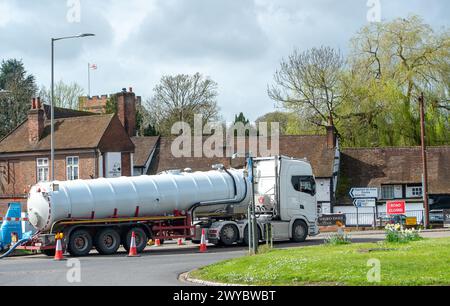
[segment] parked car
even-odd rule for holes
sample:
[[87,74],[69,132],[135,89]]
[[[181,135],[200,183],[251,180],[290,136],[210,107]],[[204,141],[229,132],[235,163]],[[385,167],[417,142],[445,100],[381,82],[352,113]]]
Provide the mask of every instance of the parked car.
[[444,210],[450,210],[450,196],[439,196],[435,198],[434,199],[433,204],[430,205],[429,222],[435,224],[443,224],[444,220],[444,213],[443,215]]
[[440,224],[444,222],[444,217],[443,210],[431,210],[429,214],[429,222],[432,223],[436,224]]
[[398,224],[405,225],[406,223],[406,215],[393,215],[388,217],[388,222],[386,223],[394,224]]

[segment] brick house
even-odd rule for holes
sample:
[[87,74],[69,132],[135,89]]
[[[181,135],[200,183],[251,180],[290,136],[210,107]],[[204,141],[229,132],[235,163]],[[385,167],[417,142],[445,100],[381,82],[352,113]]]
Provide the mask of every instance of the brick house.
[[[305,158],[311,162],[317,183],[317,195],[319,211],[326,213],[331,212],[335,197],[340,153],[334,128],[327,128],[327,135],[287,136],[280,136],[279,141],[279,154],[296,158]],[[227,167],[241,168],[245,166],[245,160],[242,158],[233,159],[229,157],[216,157],[212,158],[202,157],[195,157],[191,154],[192,157],[184,157],[178,158],[174,157],[171,151],[172,145],[174,138],[168,137],[161,137],[158,142],[149,168],[146,174],[155,174],[163,171],[172,170],[182,170],[186,168],[190,168],[194,171],[206,171],[211,170],[212,165],[220,163]],[[224,152],[223,156],[231,156],[239,146],[238,142],[244,142],[241,147],[246,149],[244,154],[248,152],[248,139],[238,138],[232,147],[225,139],[220,149]],[[268,146],[270,149],[271,143],[269,138]],[[203,142],[208,138],[205,136]],[[195,149],[191,147],[192,152]]]
[[159,143],[160,138],[158,135],[154,137],[132,137],[131,139],[135,146],[135,150],[133,162],[133,175],[135,176],[144,175],[148,173],[150,165],[155,154],[157,146]]
[[[130,138],[135,132],[135,115],[133,102],[135,98],[133,93],[124,91],[118,94],[118,114],[97,114],[60,108],[55,108],[55,180],[91,179],[100,177],[131,176],[133,172],[133,155],[135,148]],[[50,106],[41,105],[39,98],[33,100],[26,120],[2,139],[0,143],[0,216],[4,213],[7,203],[14,199],[19,199],[24,203],[28,188],[40,181],[50,181],[51,166],[50,155]]]
[[[379,199],[377,201],[377,209],[381,214],[386,210],[385,206],[387,200],[406,200],[406,211],[415,211],[419,212],[423,210],[422,177],[422,160],[420,147],[393,147],[391,148],[361,148],[343,149],[341,153],[341,166],[339,174],[339,182],[335,210],[343,212],[352,213],[356,211],[352,204],[352,200],[349,196],[349,192],[352,187],[374,187],[378,188]],[[427,147],[428,189],[430,201],[430,208],[433,209],[433,204],[444,201],[450,206],[450,146]],[[372,208],[360,209],[360,212],[372,212]]]

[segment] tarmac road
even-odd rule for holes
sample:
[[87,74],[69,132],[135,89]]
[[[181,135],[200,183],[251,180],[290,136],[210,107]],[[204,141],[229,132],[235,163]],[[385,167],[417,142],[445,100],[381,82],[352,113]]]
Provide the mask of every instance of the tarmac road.
[[[173,243],[168,242],[160,247],[148,247],[141,257],[127,258],[125,251],[113,256],[100,256],[94,250],[90,256],[81,258],[75,264],[80,263],[80,274],[74,273],[73,261],[70,257],[65,261],[55,261],[44,255],[37,255],[6,258],[0,261],[0,285],[4,286],[31,285],[58,285],[65,286],[80,285],[84,286],[99,285],[158,285],[180,286],[190,285],[177,280],[180,274],[208,264],[227,259],[245,255],[248,248],[238,246],[225,248],[208,246],[208,253],[199,253],[197,245],[188,244],[184,246],[178,246]],[[381,231],[373,233],[351,233],[353,243],[371,242],[381,240],[385,237]],[[302,247],[321,244],[326,234],[322,234],[303,243],[275,243],[274,248]],[[427,238],[450,237],[450,231],[434,231],[421,234]],[[69,282],[74,275],[79,275],[82,282]]]

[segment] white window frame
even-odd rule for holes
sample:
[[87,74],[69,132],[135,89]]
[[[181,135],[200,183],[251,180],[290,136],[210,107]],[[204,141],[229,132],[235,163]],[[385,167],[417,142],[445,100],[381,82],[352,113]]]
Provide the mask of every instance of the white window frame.
[[423,191],[421,186],[413,186],[415,187],[411,187],[411,193],[413,197],[422,197],[423,195]]
[[[67,156],[66,159],[66,176],[67,180],[75,180],[80,178],[79,173],[79,167],[80,161],[79,156]],[[75,159],[77,161],[76,164],[74,163]],[[77,175],[75,177],[75,170]]]
[[[395,186],[393,185],[382,185],[381,187],[381,191],[382,199],[388,199],[386,200],[395,199]],[[393,194],[392,195],[391,197],[385,195],[388,193],[387,190],[388,189],[389,189],[389,193]]]
[[[49,180],[49,159],[47,158],[36,158],[36,178],[37,182],[48,182]],[[42,170],[42,174],[41,172]]]

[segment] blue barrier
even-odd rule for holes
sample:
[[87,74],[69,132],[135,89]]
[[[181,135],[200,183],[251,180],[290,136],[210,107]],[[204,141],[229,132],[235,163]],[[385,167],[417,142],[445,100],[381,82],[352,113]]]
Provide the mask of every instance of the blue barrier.
[[20,220],[21,216],[22,207],[21,203],[13,202],[14,203],[9,203],[9,207],[6,215],[5,216],[0,228],[0,250],[12,244],[11,237],[12,233],[15,233],[17,236],[17,240],[22,240],[22,228],[21,221],[8,221],[7,217]]

